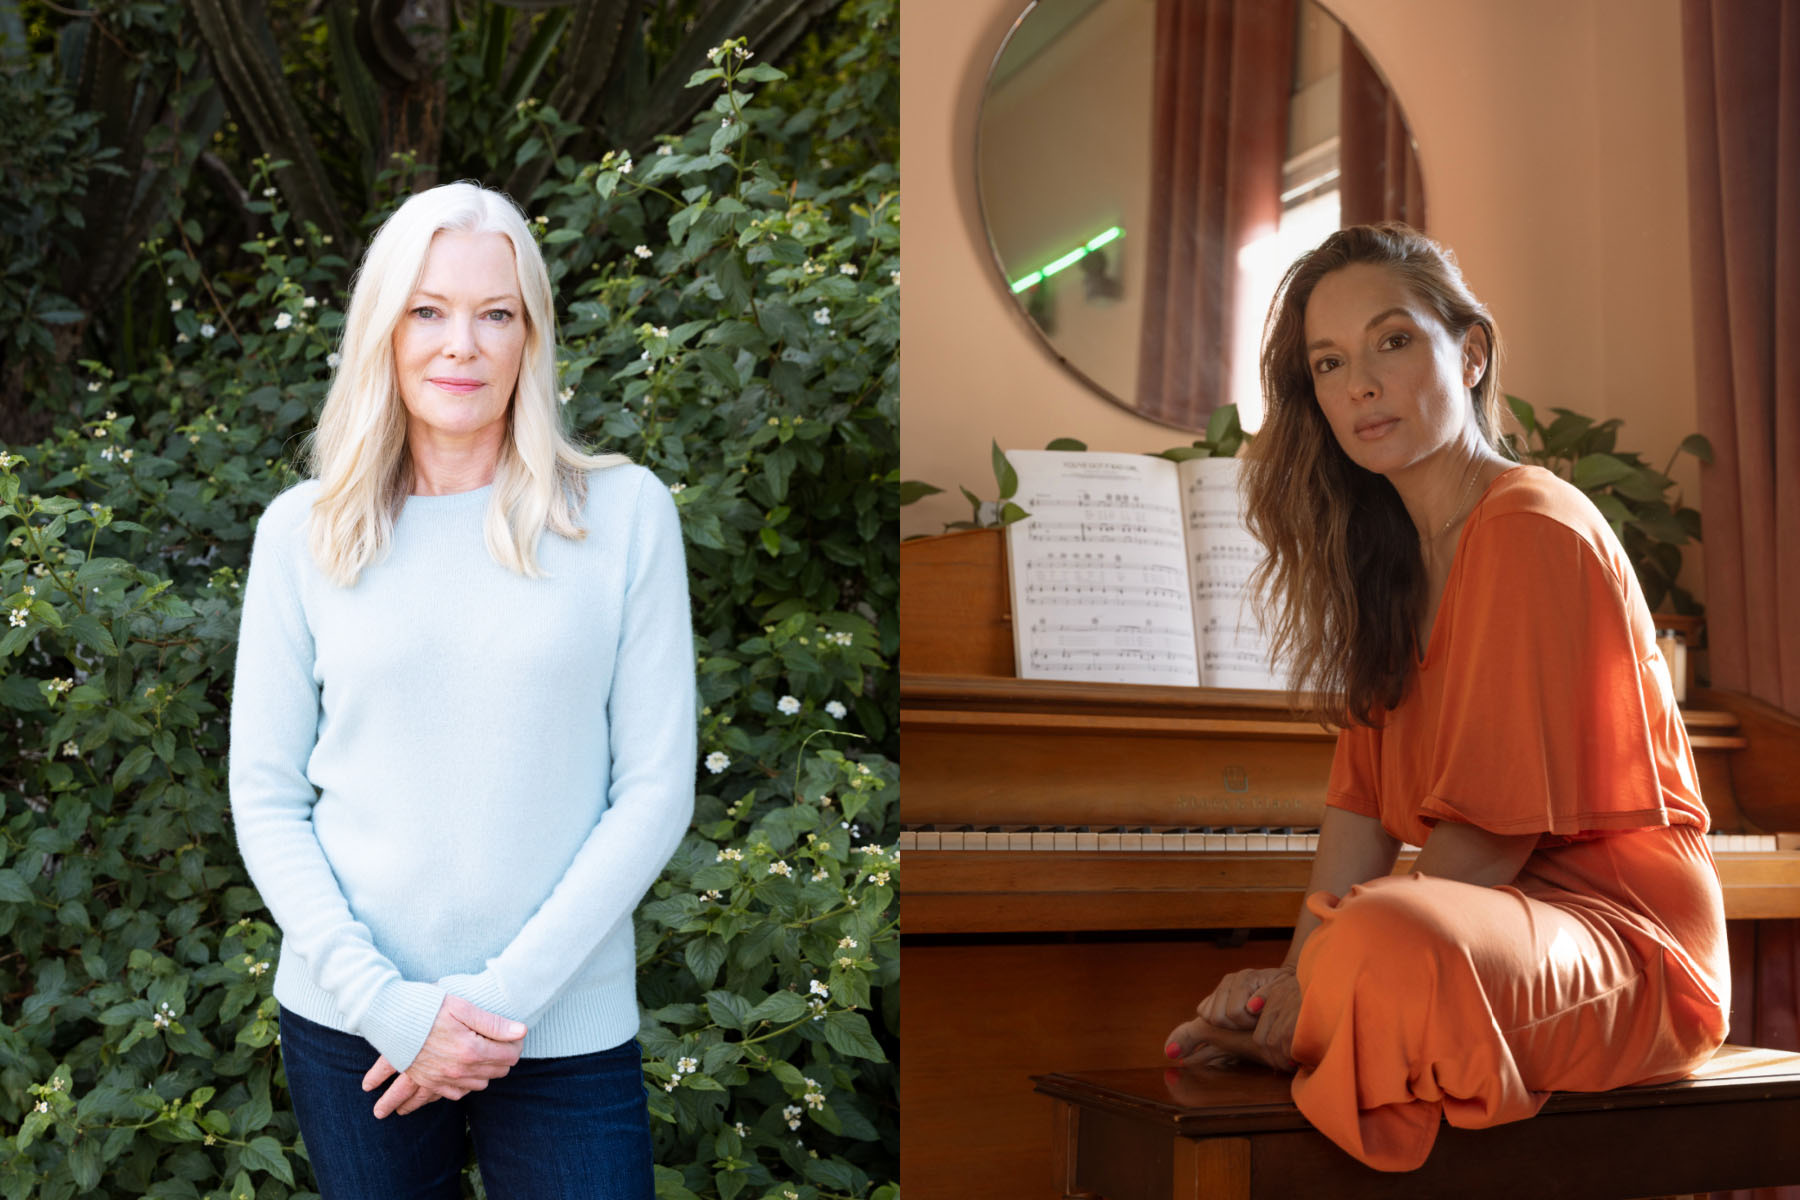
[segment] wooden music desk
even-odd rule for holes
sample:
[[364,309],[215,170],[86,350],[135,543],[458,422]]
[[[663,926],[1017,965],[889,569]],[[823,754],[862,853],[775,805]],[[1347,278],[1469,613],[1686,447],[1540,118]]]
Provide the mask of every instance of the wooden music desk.
[[1454,1197],[1458,1200],[1619,1200],[1673,1194],[1800,1183],[1800,1053],[1727,1045],[1695,1077],[1671,1083],[1594,1094],[1558,1093],[1532,1119],[1477,1131],[1444,1126],[1428,1161],[1414,1173],[1384,1173],[1363,1166],[1311,1127],[1289,1099],[1289,1077],[1257,1067],[1115,1070],[1033,1077],[1037,1091],[1054,1098],[1054,1193],[1070,1200],[1254,1200],[1314,1196],[1343,1200],[1403,1200]]

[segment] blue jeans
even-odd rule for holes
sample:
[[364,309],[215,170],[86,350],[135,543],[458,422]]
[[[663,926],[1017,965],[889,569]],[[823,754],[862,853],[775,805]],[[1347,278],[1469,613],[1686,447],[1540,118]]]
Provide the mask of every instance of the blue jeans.
[[568,1057],[520,1059],[507,1074],[459,1100],[438,1099],[411,1113],[375,1120],[372,1109],[385,1087],[364,1093],[360,1082],[379,1054],[367,1041],[301,1017],[283,1007],[280,1011],[281,1051],[294,1110],[323,1200],[459,1200],[471,1140],[489,1200],[651,1200],[654,1194],[651,1141],[639,1046],[634,1039],[610,1050]]

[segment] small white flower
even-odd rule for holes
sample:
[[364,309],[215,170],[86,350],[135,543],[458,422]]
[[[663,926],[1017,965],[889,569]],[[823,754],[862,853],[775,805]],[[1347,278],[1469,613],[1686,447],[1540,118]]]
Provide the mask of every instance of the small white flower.
[[260,976],[270,968],[270,964],[267,960],[254,963],[249,968],[250,973],[254,976]]
[[811,874],[810,878],[812,882],[822,882],[830,878],[830,873],[828,869],[824,867],[820,867]]
[[870,769],[866,764],[858,763],[858,770],[859,774],[866,776],[870,774]]
[[18,457],[5,452],[0,452],[0,470],[4,470],[9,469],[16,462],[22,461]]
[[738,1136],[743,1137],[748,1136],[749,1132],[748,1127],[741,1122],[734,1122],[733,1127]]
[[702,893],[703,898],[711,902],[719,902],[722,898],[722,893],[715,889],[710,889]]
[[35,596],[35,587],[30,585],[25,585],[22,590],[26,596]]
[[190,340],[189,336],[185,331],[177,332],[176,340],[177,344],[187,344]]
[[790,1105],[783,1108],[783,1116],[792,1131],[800,1128],[802,1115],[804,1111],[800,1106]]
[[11,627],[22,627],[26,625],[29,615],[29,607],[20,607],[10,610],[9,623]]
[[215,424],[216,431],[220,433],[229,433],[229,427],[224,423],[220,422]]
[[75,741],[71,740],[65,742],[61,749],[62,754],[66,757],[74,758],[79,756],[79,747]]
[[901,271],[899,267],[895,267],[890,271],[890,276],[894,286],[899,287],[901,282]]
[[847,709],[842,703],[836,700],[833,700],[826,703],[824,707],[828,715],[835,719],[842,720],[847,714]]
[[672,147],[666,143],[659,146],[655,153],[659,156],[667,156],[673,153]]
[[669,488],[671,494],[678,494],[686,490],[687,485],[683,482],[678,482],[673,484]]
[[120,460],[124,462],[130,462],[134,452],[132,448],[124,448],[119,453]]
[[815,1090],[810,1090],[804,1094],[803,1098],[808,1106],[816,1111],[824,1108],[825,1098],[823,1093],[816,1090],[817,1085],[809,1080]]
[[326,357],[326,361],[328,368],[335,369],[342,363],[341,354],[333,350]]
[[812,318],[816,324],[823,326],[828,326],[831,322],[831,316],[828,308],[824,307],[820,307],[813,312]]
[[559,393],[559,399],[560,403],[566,405],[573,397],[575,393],[573,386],[565,386]]
[[49,1109],[47,1102],[40,1100],[34,1105],[34,1111],[38,1113],[47,1113]]
[[640,244],[635,247],[633,252],[638,259],[650,259],[654,254],[646,244]]
[[311,296],[305,296],[302,301],[302,308],[309,310],[317,306],[317,300]]
[[880,870],[868,876],[868,881],[880,886],[885,886],[889,881],[889,872],[885,870]]
[[810,982],[809,991],[809,995],[815,995],[823,999],[829,999],[830,991],[829,987],[821,981],[815,979]]
[[731,761],[729,756],[724,751],[713,751],[707,755],[704,761],[705,768],[712,774],[720,774],[729,767]]
[[728,128],[732,122],[730,116],[722,117],[720,124],[721,128]]
[[843,949],[856,949],[859,943],[853,938],[847,936],[840,939],[838,943],[838,948]]
[[114,457],[114,447],[108,446],[102,450],[100,456],[103,461],[112,461]]
[[634,164],[628,157],[617,168],[621,174],[631,174]]
[[181,298],[171,299],[170,306],[171,313],[182,311],[184,301]]
[[216,335],[216,327],[209,323],[203,323],[198,330],[203,338],[210,339]]
[[669,327],[665,326],[653,326],[652,331],[653,335],[660,338],[667,339],[670,335]]
[[547,214],[539,214],[533,218],[534,222],[535,223],[541,226],[547,225]]
[[791,877],[793,872],[791,867],[787,862],[779,860],[769,865],[768,874],[773,874],[780,875],[784,877]]
[[839,270],[841,274],[848,276],[854,276],[858,274],[858,269],[855,265],[848,263],[840,264]]
[[698,1063],[696,1059],[684,1056],[679,1059],[677,1066],[678,1070],[685,1073],[692,1073],[697,1071]]
[[277,315],[273,326],[277,330],[283,330],[287,329],[292,325],[293,319],[290,313],[284,311]]
[[98,381],[90,381],[87,386],[87,391],[91,393],[100,391],[102,384]]
[[852,969],[855,965],[855,960],[847,956],[841,956],[835,961],[838,967],[845,970]]
[[777,710],[784,715],[793,716],[801,710],[801,702],[792,695],[783,695],[777,703]]
[[272,198],[277,195],[277,190],[274,186],[263,188],[262,195],[265,198]]
[[723,46],[710,48],[707,52],[706,56],[709,62],[715,65],[719,62],[724,50]]
[[742,861],[743,857],[741,850],[734,848],[728,847],[720,850],[717,854],[715,861],[719,862],[730,861]]
[[73,689],[75,685],[73,680],[68,678],[57,678],[50,681],[49,687],[55,692],[65,694]]

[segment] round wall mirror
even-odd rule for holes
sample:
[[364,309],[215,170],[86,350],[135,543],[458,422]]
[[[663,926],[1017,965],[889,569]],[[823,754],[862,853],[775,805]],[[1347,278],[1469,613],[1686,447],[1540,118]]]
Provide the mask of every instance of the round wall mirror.
[[1341,225],[1397,218],[1424,229],[1426,216],[1416,148],[1397,101],[1354,38],[1316,0],[1035,0],[1015,23],[991,68],[979,117],[977,177],[981,208],[996,263],[1021,309],[1057,359],[1098,393],[1140,415],[1178,428],[1202,432],[1215,409],[1235,402],[1248,429],[1261,421],[1256,362],[1263,319],[1279,278],[1293,259]]

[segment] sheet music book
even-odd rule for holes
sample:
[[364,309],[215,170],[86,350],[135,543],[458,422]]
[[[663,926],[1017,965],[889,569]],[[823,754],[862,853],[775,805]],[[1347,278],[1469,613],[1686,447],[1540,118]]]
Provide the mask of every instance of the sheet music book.
[[1255,615],[1248,581],[1263,552],[1244,524],[1238,493],[1239,459],[1199,458],[1180,463],[1138,453],[1007,451],[1020,483],[1013,499],[1031,515],[1006,527],[1017,672],[1021,678],[1264,689],[1284,688]]

